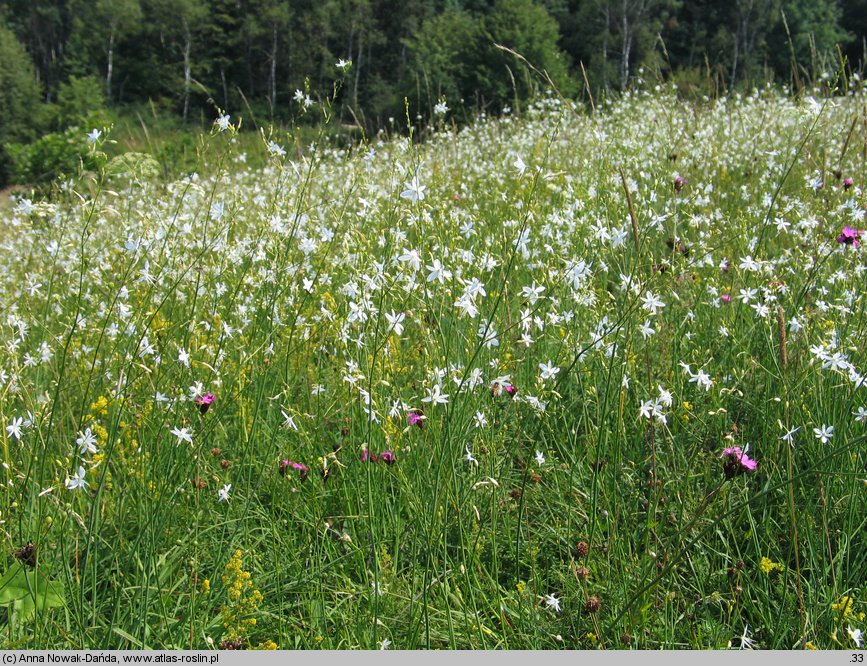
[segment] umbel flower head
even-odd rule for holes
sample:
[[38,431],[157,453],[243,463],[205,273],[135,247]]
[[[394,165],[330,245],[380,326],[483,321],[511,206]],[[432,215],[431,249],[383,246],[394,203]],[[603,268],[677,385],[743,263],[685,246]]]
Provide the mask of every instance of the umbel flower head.
[[755,471],[758,463],[747,455],[747,449],[742,450],[739,446],[725,447],[720,457],[724,458],[723,467],[727,480],[748,472]]

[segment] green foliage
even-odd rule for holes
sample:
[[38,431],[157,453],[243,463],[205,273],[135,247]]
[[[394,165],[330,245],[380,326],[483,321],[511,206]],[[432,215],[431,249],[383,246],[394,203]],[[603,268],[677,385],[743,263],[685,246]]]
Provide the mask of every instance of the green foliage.
[[9,177],[9,158],[4,146],[9,142],[30,140],[39,129],[41,124],[39,117],[40,87],[36,78],[34,68],[29,56],[12,31],[0,24],[0,93],[0,187]]
[[[505,107],[526,107],[526,101],[549,86],[544,71],[564,95],[621,91],[646,80],[663,81],[687,71],[697,73],[704,87],[718,91],[774,79],[788,82],[797,72],[804,81],[815,81],[817,70],[839,68],[830,56],[839,44],[853,69],[865,58],[864,39],[867,29],[865,0],[743,0],[723,4],[714,0],[459,0],[297,0],[291,3],[273,0],[6,0],[3,20],[18,40],[0,36],[4,83],[0,111],[15,106],[1,132],[13,135],[4,140],[22,142],[35,138],[47,123],[55,131],[70,125],[103,127],[101,109],[155,103],[183,119],[184,125],[211,122],[217,106],[236,117],[243,112],[250,128],[275,123],[319,123],[321,113],[300,114],[294,91],[301,89],[316,103],[329,95],[335,79],[345,76],[334,110],[343,124],[362,125],[368,136],[394,119],[404,125],[404,98],[410,99],[412,122],[429,123],[437,100],[445,96],[454,119],[465,120],[479,110],[495,114]],[[340,72],[334,67],[338,59],[352,60],[352,68]],[[496,42],[527,59],[493,47]],[[782,26],[783,11],[787,18],[791,37]],[[50,106],[40,109],[40,91]]]
[[60,86],[57,102],[43,106],[40,110],[46,122],[57,131],[48,133],[29,143],[9,143],[5,146],[8,163],[8,179],[15,184],[37,184],[49,182],[62,175],[69,176],[77,174],[82,167],[86,170],[95,168],[96,163],[86,137],[89,130],[106,128],[110,123],[110,114],[106,107],[103,87],[95,76],[72,77]]
[[423,24],[415,38],[408,43],[412,58],[413,82],[416,88],[416,95],[410,95],[410,99],[415,99],[417,108],[429,110],[442,95],[454,103],[472,102],[475,80],[474,68],[478,63],[477,44],[481,36],[482,30],[480,23],[474,16],[462,11],[449,10],[430,19]]
[[42,572],[28,569],[20,562],[16,560],[0,579],[0,606],[8,609],[8,623],[13,627],[31,621],[38,610],[40,614],[51,608],[58,608],[64,606],[64,587],[61,581],[50,581]]
[[96,76],[71,77],[60,86],[56,104],[50,105],[49,111],[54,128],[60,130],[73,126],[85,127],[89,129],[106,127],[110,122],[109,113],[107,109],[106,98],[103,86]]
[[[15,390],[0,395],[5,470],[17,486],[0,501],[11,543],[40,542],[40,567],[67,585],[64,613],[50,610],[62,592],[34,600],[38,620],[25,625],[29,645],[12,645],[20,633],[0,625],[5,647],[209,648],[225,640],[284,648],[512,648],[726,648],[749,638],[760,648],[788,649],[807,639],[821,648],[853,648],[848,628],[864,630],[863,479],[867,409],[859,387],[864,369],[863,247],[834,241],[844,224],[858,223],[865,205],[861,145],[827,167],[828,146],[841,146],[865,102],[861,92],[820,108],[770,91],[707,103],[683,100],[672,90],[607,100],[591,117],[546,98],[502,122],[487,120],[453,132],[443,124],[424,144],[387,139],[351,152],[304,133],[209,131],[196,144],[202,165],[193,176],[157,178],[150,157],[180,124],[139,121],[136,149],[45,201],[19,199],[0,250],[0,306],[7,315],[0,346],[15,370]],[[757,469],[739,474],[724,447],[748,447]],[[21,581],[0,602],[17,612]],[[136,188],[103,180],[112,174],[139,179]],[[207,411],[186,392],[216,394]],[[496,346],[483,341],[487,321],[499,332]],[[264,148],[272,138],[287,154]],[[699,69],[683,74],[700,85]]]
[[[497,0],[486,13],[479,15],[450,9],[426,21],[421,27],[415,39],[409,42],[416,85],[416,100],[420,108],[429,111],[443,95],[449,102],[471,105],[484,110],[498,112],[505,107],[528,100],[542,89],[549,87],[541,72],[545,72],[565,95],[572,94],[577,86],[568,71],[565,57],[557,47],[559,35],[557,25],[545,9],[529,0]],[[500,49],[497,45],[505,47],[515,53]]]
[[0,120],[0,144],[9,141],[18,141],[31,138],[38,127],[33,121],[34,111],[38,108],[40,99],[40,88],[31,59],[12,31],[0,24],[0,92]]
[[828,55],[833,56],[836,46],[852,39],[853,35],[843,27],[841,7],[836,0],[788,0],[782,9],[788,26],[788,34],[785,30],[785,25],[780,21],[770,38],[772,58],[777,71],[785,71],[791,64],[792,50],[796,62],[803,72],[816,76],[820,75],[823,63],[819,60]]
[[[547,74],[562,93],[568,96],[574,93],[576,86],[568,71],[565,55],[558,50],[559,33],[557,24],[544,8],[529,0],[497,0],[492,10],[484,16],[482,26],[488,42],[506,47],[519,54],[533,67]],[[498,109],[508,104],[510,97],[525,100],[549,86],[522,60],[503,50],[489,46],[483,50],[485,57],[477,74],[481,90],[488,90]]]
[[162,173],[159,163],[150,155],[143,153],[131,152],[127,152],[111,159],[106,165],[105,172],[107,176],[121,176],[136,179],[152,180]]
[[46,134],[34,142],[27,144],[8,144],[7,149],[11,162],[11,182],[18,184],[35,184],[46,183],[63,176],[69,177],[76,175],[82,170],[91,170],[97,167],[97,163],[86,138],[86,132],[78,127],[71,127],[61,132],[54,132]]
[[159,163],[163,165],[164,170],[169,173],[178,175],[193,172],[198,164],[195,136],[188,132],[171,134],[159,147],[154,154]]

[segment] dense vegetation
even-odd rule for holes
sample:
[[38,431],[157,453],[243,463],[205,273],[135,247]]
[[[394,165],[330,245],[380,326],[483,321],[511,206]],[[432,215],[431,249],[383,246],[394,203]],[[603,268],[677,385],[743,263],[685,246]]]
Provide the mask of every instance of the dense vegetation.
[[[243,113],[248,126],[290,123],[312,101],[328,96],[338,60],[352,61],[351,71],[337,99],[336,113],[344,126],[369,132],[432,117],[435,106],[444,100],[460,123],[480,112],[497,115],[506,107],[518,108],[537,92],[539,79],[529,67],[544,71],[565,96],[582,95],[585,101],[627,89],[641,73],[655,81],[675,77],[683,87],[713,94],[774,79],[799,89],[825,72],[833,76],[843,55],[856,70],[862,58],[867,12],[866,0],[689,0],[324,0],[6,0],[0,4],[0,81],[5,95],[0,101],[0,144],[27,143],[48,130],[62,134],[72,124],[90,131],[88,113],[70,108],[69,99],[76,96],[98,110],[98,96],[122,118],[151,123],[156,115],[178,118],[182,123],[209,124],[218,107],[236,117]],[[0,178],[30,183],[54,176],[63,164],[62,145],[70,137],[54,138],[54,144],[26,150],[0,150]]]
[[[85,144],[85,164],[59,183],[50,201],[18,195],[1,221],[0,268],[0,642],[4,647],[303,648],[858,648],[864,643],[867,562],[864,557],[867,376],[864,222],[867,161],[863,89],[854,80],[849,88],[792,97],[772,90],[689,103],[670,89],[626,93],[588,112],[557,97],[459,129],[443,123],[421,144],[406,137],[337,149],[321,135],[296,154],[297,130],[260,137],[267,164],[256,168],[232,118],[221,116],[199,144],[200,163],[184,178],[166,180],[152,156],[104,154],[111,135],[70,133]],[[327,116],[337,101],[329,99],[309,110]]]

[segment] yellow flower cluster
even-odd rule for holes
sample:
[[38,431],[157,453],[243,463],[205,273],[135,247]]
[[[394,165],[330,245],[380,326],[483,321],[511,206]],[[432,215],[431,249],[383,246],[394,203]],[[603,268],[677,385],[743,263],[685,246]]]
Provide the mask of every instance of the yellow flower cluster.
[[[99,452],[94,454],[91,461],[95,464],[101,463],[105,457],[104,449],[108,441],[109,434],[106,428],[97,421],[98,417],[104,417],[108,415],[109,399],[104,396],[99,396],[90,406],[90,413],[84,415],[83,422],[90,430],[96,438],[96,442]],[[113,484],[111,470],[106,472],[103,484],[104,489],[109,491],[113,489]]]
[[108,408],[109,400],[104,396],[99,396],[95,402],[91,404],[90,409],[91,413],[95,416],[107,416],[108,412]]
[[690,414],[693,409],[693,404],[685,400],[682,404],[683,411],[680,416],[680,421],[684,424],[688,423],[690,419]]
[[96,401],[91,404],[90,409],[90,414],[84,415],[84,421],[95,436],[97,440],[97,444],[100,448],[104,446],[108,439],[108,431],[96,420],[100,417],[104,417],[108,415],[109,400],[104,396],[99,396]]
[[382,426],[383,434],[384,432],[386,446],[391,446],[392,442],[396,442],[401,434],[401,430],[394,421],[391,416],[387,416],[384,421]]
[[785,571],[785,567],[781,564],[773,561],[766,557],[762,557],[760,563],[760,567],[761,571],[767,575],[771,575],[775,573],[780,573]]
[[97,439],[98,446],[105,446],[108,439],[108,431],[101,424],[94,422],[89,426],[91,430]]
[[236,550],[227,564],[221,579],[227,589],[228,603],[224,605],[221,611],[221,615],[226,633],[226,639],[235,640],[244,638],[248,631],[256,626],[257,620],[254,616],[263,600],[263,595],[254,586],[250,572],[243,570],[243,554],[241,550]]
[[839,617],[843,621],[862,622],[865,618],[865,613],[861,612],[857,613],[853,610],[855,599],[845,594],[838,603],[832,604],[831,608]]

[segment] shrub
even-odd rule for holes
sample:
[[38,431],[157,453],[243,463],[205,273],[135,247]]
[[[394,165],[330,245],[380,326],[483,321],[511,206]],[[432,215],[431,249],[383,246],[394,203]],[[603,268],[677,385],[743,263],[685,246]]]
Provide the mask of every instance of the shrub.
[[60,85],[56,104],[51,106],[52,124],[55,129],[62,130],[69,127],[78,126],[88,129],[101,128],[111,124],[106,102],[103,83],[96,76],[85,76],[81,77],[71,76],[68,81]]
[[7,144],[6,149],[11,162],[11,182],[18,184],[36,184],[49,182],[61,176],[71,176],[77,174],[81,169],[88,170],[96,168],[96,162],[87,142],[85,131],[77,127],[70,127],[64,131],[49,133],[29,144]]
[[10,175],[9,155],[4,147],[8,142],[29,140],[35,136],[34,116],[38,116],[41,93],[32,62],[25,49],[10,30],[0,24],[0,92],[0,150],[0,185],[4,184]]
[[569,75],[564,56],[557,47],[559,33],[557,25],[545,9],[529,0],[497,0],[489,13],[483,16],[475,16],[461,10],[449,10],[426,21],[415,38],[408,45],[412,53],[414,66],[412,70],[419,72],[418,79],[408,82],[407,88],[415,88],[409,99],[418,99],[419,108],[432,107],[443,96],[457,108],[462,101],[498,114],[505,106],[529,99],[550,85],[517,57],[494,46],[499,44],[520,54],[536,69],[546,72],[564,95],[571,95],[576,89],[573,78]]

